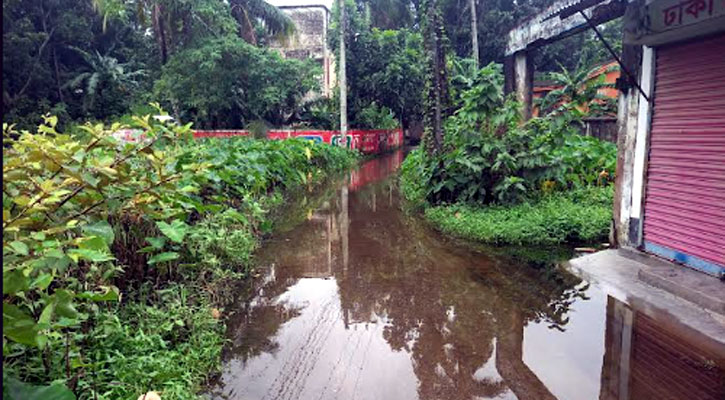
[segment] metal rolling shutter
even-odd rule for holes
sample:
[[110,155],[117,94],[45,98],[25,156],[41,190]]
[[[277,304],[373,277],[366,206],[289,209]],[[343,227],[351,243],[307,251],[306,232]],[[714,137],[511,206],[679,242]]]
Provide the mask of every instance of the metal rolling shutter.
[[644,210],[643,233],[645,250],[670,258],[714,275],[725,274],[725,35],[721,35],[684,44],[657,48],[655,87]]

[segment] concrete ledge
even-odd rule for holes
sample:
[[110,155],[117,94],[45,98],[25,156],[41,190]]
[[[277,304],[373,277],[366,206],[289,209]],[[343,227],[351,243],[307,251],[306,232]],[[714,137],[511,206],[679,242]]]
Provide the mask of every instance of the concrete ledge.
[[714,277],[670,263],[664,260],[629,250],[610,249],[576,258],[564,264],[565,268],[600,288],[609,295],[648,315],[665,320],[674,320],[716,342],[725,349],[725,283]]
[[725,282],[721,281],[716,278],[680,265],[675,264],[668,261],[633,250],[619,248],[618,253],[622,256],[642,264],[638,272],[638,278],[648,284],[667,291],[703,307],[719,313],[725,315]]

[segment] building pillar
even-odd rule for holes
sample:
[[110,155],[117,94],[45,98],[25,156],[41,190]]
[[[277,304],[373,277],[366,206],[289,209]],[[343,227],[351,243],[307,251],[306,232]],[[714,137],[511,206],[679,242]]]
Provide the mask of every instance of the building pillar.
[[[638,129],[640,94],[627,76],[623,74],[616,83],[619,90],[618,115],[617,127],[618,131],[616,176],[615,181],[615,191],[613,213],[613,226],[612,244],[630,247],[638,247],[639,229],[639,220],[631,222],[630,218],[632,210],[635,149]],[[622,62],[634,76],[633,79],[640,80],[642,65],[642,45],[623,45]]]
[[[641,93],[639,97],[637,129],[635,143],[635,150],[633,162],[632,197],[632,205],[630,211],[630,225],[628,242],[634,247],[642,245],[642,211],[645,193],[646,167],[648,161],[649,137],[651,122],[651,114],[652,108],[650,103]],[[653,93],[655,69],[655,53],[653,48],[643,46],[640,85],[649,98],[653,99]]]
[[506,58],[504,63],[505,85],[504,90],[506,94],[515,92],[517,101],[521,103],[521,114],[524,121],[530,119],[532,115],[532,102],[533,82],[534,68],[530,51],[520,51]]

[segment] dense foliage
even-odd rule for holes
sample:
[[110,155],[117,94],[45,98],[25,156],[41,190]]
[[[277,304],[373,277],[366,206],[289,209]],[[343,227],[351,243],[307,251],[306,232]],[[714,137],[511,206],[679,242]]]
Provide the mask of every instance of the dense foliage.
[[497,203],[515,203],[543,189],[549,191],[605,184],[611,180],[616,161],[616,148],[613,144],[578,135],[571,114],[561,114],[556,117],[532,119],[521,125],[517,103],[504,99],[501,88],[502,80],[499,67],[492,64],[481,70],[469,89],[461,94],[461,107],[446,122],[444,151],[431,155],[413,155],[403,168],[404,179],[415,186],[409,190],[420,199],[431,203],[474,202],[482,204]]
[[[480,60],[481,66],[493,62],[503,63],[507,37],[510,30],[525,23],[526,19],[550,6],[553,0],[488,0],[475,2]],[[536,52],[534,61],[537,72],[559,71],[559,64],[563,64],[569,71],[575,69],[579,63],[589,65],[611,59],[610,55],[602,44],[590,30],[543,47]],[[426,0],[358,0],[359,5],[369,13],[372,26],[384,29],[416,29],[420,27],[426,5]],[[472,52],[471,29],[471,10],[469,1],[447,0],[438,0],[438,4],[442,14],[442,21],[453,55],[460,58],[471,57]],[[605,37],[616,51],[621,52],[621,21],[615,20],[599,27]]]
[[155,96],[172,104],[181,120],[197,122],[196,126],[203,128],[226,127],[244,127],[251,121],[261,120],[276,126],[285,125],[300,105],[304,96],[318,86],[317,76],[320,72],[311,61],[284,60],[278,53],[256,47],[232,37],[205,41],[201,46],[185,50],[173,56],[163,68],[160,79],[155,82]]
[[[27,398],[31,390],[74,391],[81,398],[134,398],[148,390],[161,390],[171,398],[193,398],[200,385],[217,366],[224,332],[213,307],[223,305],[233,278],[243,277],[260,234],[270,227],[264,214],[280,202],[282,193],[319,182],[330,171],[348,168],[355,158],[345,150],[302,140],[268,141],[242,139],[196,142],[191,139],[189,126],[170,126],[148,117],[133,117],[133,127],[145,132],[136,143],[120,143],[110,134],[120,127],[85,124],[82,133],[71,135],[56,133],[57,118],[48,116],[36,132],[19,132],[4,124],[3,177],[3,324],[4,382],[13,388],[7,398]],[[40,389],[21,382],[46,385],[56,381],[61,383]]]
[[433,226],[445,233],[468,240],[497,244],[530,245],[537,245],[561,243],[590,243],[607,239],[610,227],[612,200],[612,186],[589,188],[545,195],[514,206],[499,206],[479,207],[468,204],[460,204],[432,207],[425,210],[425,217]]
[[213,0],[39,0],[23,1],[11,0],[3,3],[3,87],[4,122],[17,124],[20,128],[33,129],[47,112],[60,116],[62,132],[67,124],[88,120],[110,121],[144,107],[150,101],[162,102],[179,120],[195,122],[199,127],[242,128],[250,120],[265,119],[270,124],[282,124],[287,116],[301,105],[302,98],[314,85],[310,82],[319,71],[294,60],[286,60],[255,45],[294,31],[294,25],[281,11],[261,0],[236,0],[228,2]]
[[[542,118],[535,118],[522,123],[516,102],[502,95],[503,80],[499,65],[491,64],[479,70],[474,79],[459,82],[459,109],[445,121],[443,151],[431,153],[416,148],[402,164],[401,187],[403,195],[414,208],[425,211],[426,217],[442,229],[468,237],[498,243],[534,243],[601,238],[602,232],[608,228],[608,217],[592,219],[592,226],[586,227],[587,219],[582,217],[590,207],[597,216],[610,215],[610,204],[598,208],[591,200],[583,202],[581,206],[568,206],[571,198],[583,199],[579,194],[555,195],[551,193],[605,186],[612,182],[616,163],[616,148],[613,144],[577,134],[578,113],[562,112]],[[558,202],[565,212],[554,212]],[[446,204],[460,204],[452,207],[438,207]],[[551,196],[533,206],[543,196]],[[460,215],[471,217],[459,222]],[[558,217],[562,223],[552,224]],[[513,208],[506,208],[524,202]]]
[[[348,97],[348,112],[350,125],[356,127],[368,127],[369,121],[367,111],[371,107],[378,107],[392,112],[396,120],[402,120],[404,126],[422,115],[422,91],[424,83],[424,60],[422,37],[420,33],[408,29],[392,30],[383,30],[373,27],[364,4],[350,0],[346,2],[347,23],[345,32],[347,59],[352,61],[347,63]],[[335,2],[328,37],[332,48],[339,57],[339,11]]]
[[[602,89],[614,88],[614,84],[605,82],[605,73],[598,74],[601,67],[587,68],[580,67],[572,72],[562,66],[561,71],[547,73],[547,77],[556,88],[548,93],[538,102],[541,112],[545,114],[577,113],[582,116],[615,116],[617,111],[616,99],[601,94]],[[618,70],[620,66],[616,65],[603,70],[606,73]]]

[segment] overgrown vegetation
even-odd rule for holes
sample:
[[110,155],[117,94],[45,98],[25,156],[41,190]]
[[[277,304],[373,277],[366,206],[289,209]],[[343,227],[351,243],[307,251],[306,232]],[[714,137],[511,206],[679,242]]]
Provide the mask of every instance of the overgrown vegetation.
[[132,118],[132,127],[145,132],[136,143],[118,142],[111,134],[121,126],[84,125],[81,133],[73,135],[56,133],[57,118],[48,116],[35,132],[16,132],[12,126],[3,125],[3,334],[4,398],[29,398],[33,393],[94,399],[134,398],[150,389],[164,392],[164,398],[194,398],[202,383],[216,370],[223,340],[220,306],[228,299],[232,283],[246,275],[250,257],[262,234],[270,229],[265,213],[282,202],[282,194],[318,183],[331,171],[344,170],[354,162],[354,155],[343,149],[302,140],[272,141],[241,139],[193,141],[189,126],[174,126],[147,116]]
[[[377,128],[376,124],[388,121],[401,121],[404,128],[413,121],[419,120],[422,113],[425,58],[424,60],[422,35],[414,29],[384,30],[374,26],[365,2],[346,0],[346,11],[347,21],[345,33],[347,59],[355,61],[347,63],[348,97],[348,116],[351,126],[365,128]],[[333,6],[333,14],[328,36],[331,47],[339,57],[340,26],[338,5],[336,1]],[[370,118],[373,112],[382,113],[381,120]]]
[[[403,195],[414,208],[425,211],[425,216],[442,230],[469,238],[495,243],[542,243],[597,240],[605,237],[609,224],[611,200],[602,200],[602,196],[611,198],[611,190],[587,191],[590,187],[605,187],[612,181],[616,160],[616,148],[613,144],[577,134],[575,113],[560,113],[544,118],[534,118],[522,124],[516,102],[503,96],[500,66],[491,64],[480,70],[461,92],[458,110],[444,122],[444,145],[440,151],[414,150],[402,165],[401,186]],[[581,217],[587,210],[592,213],[590,220]]]
[[610,225],[612,201],[612,187],[597,187],[549,194],[511,206],[494,205],[486,207],[482,207],[465,203],[432,207],[425,210],[425,217],[434,226],[442,232],[468,240],[497,244],[530,245],[541,245],[561,243],[590,243],[607,238]]
[[[547,76],[556,88],[537,101],[543,115],[567,113],[575,113],[579,116],[616,116],[616,99],[601,94],[602,89],[613,89],[615,84],[605,82],[605,74],[597,74],[602,66],[596,66],[592,68],[585,68],[581,65],[575,70],[570,72],[562,66],[561,71],[548,73]],[[605,73],[619,69],[619,65],[615,65],[604,71]]]
[[322,72],[296,60],[286,60],[259,46],[294,32],[294,24],[283,12],[262,0],[236,0],[225,2],[214,0],[183,1],[179,0],[35,0],[25,1],[11,0],[3,3],[3,90],[4,122],[17,124],[18,128],[31,129],[41,122],[44,114],[51,113],[60,117],[59,130],[64,131],[65,126],[89,120],[112,121],[154,101],[160,102],[180,120],[194,122],[196,127],[215,128],[242,128],[253,119],[268,119],[269,124],[282,124],[289,111],[301,105],[301,97],[313,86],[314,78]]

